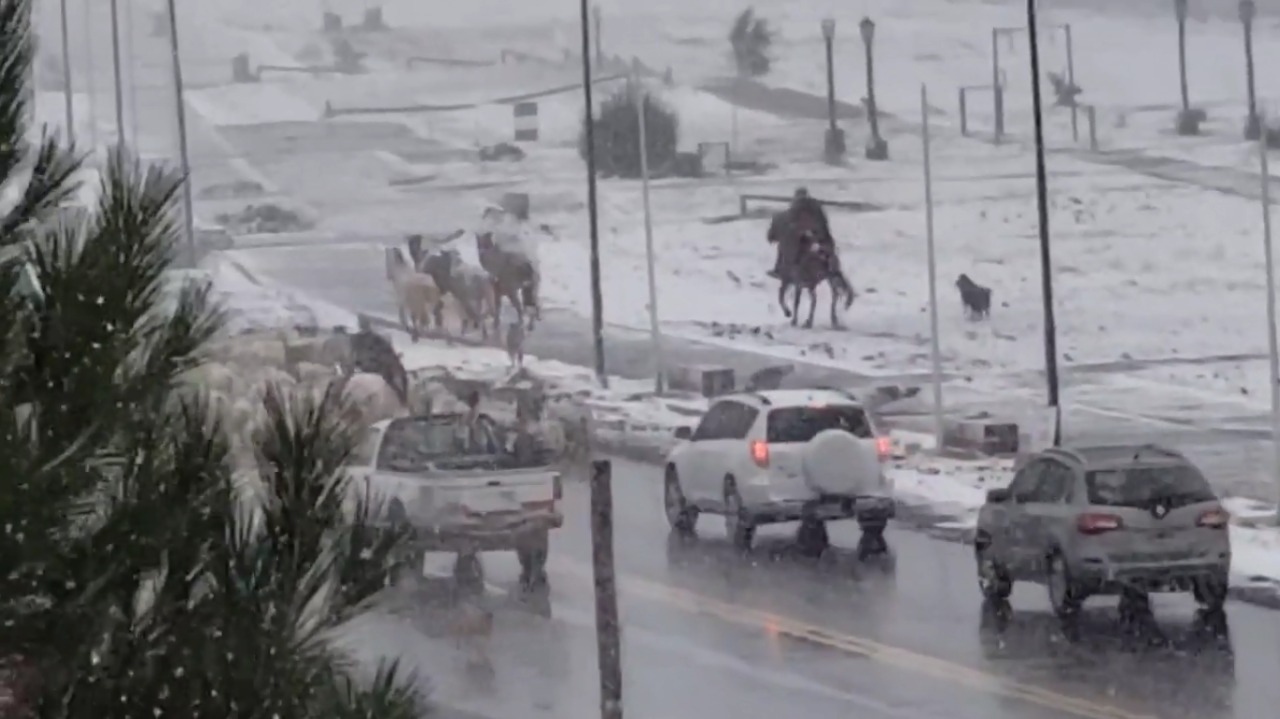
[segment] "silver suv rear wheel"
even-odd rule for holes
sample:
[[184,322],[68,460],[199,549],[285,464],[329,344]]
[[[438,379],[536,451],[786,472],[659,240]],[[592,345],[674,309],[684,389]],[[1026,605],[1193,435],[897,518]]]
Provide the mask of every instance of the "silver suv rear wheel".
[[1068,566],[1060,553],[1054,553],[1048,558],[1046,582],[1051,605],[1055,614],[1061,618],[1071,617],[1078,613],[1083,600],[1083,596],[1076,581],[1072,577]]

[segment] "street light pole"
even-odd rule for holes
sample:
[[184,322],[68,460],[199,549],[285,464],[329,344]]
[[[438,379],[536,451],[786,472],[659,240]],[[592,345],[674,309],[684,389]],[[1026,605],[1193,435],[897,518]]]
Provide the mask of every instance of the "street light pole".
[[[603,67],[604,63],[604,56],[602,44],[602,11],[598,4],[592,7],[595,36],[596,62],[598,67]],[[584,55],[586,51],[584,48]]]
[[[1280,481],[1280,342],[1277,338],[1277,317],[1274,260],[1270,206],[1268,149],[1264,139],[1259,138],[1258,147],[1260,166],[1260,183],[1263,220],[1263,236],[1266,288],[1266,310],[1268,326],[1270,384],[1272,417],[1274,463],[1273,470]],[[1276,521],[1280,524],[1280,514]]]
[[1002,141],[1003,133],[1003,107],[1002,86],[1000,76],[999,38],[1001,33],[1001,28],[992,28],[992,83],[993,105],[993,130],[994,142],[998,144]]
[[1179,135],[1189,136],[1198,134],[1201,119],[1199,113],[1192,111],[1190,106],[1186,62],[1186,23],[1188,11],[1188,0],[1174,0],[1175,10],[1178,26],[1178,50],[1181,109],[1177,118],[1177,131]]
[[1042,293],[1044,324],[1044,343],[1048,404],[1054,413],[1053,446],[1059,446],[1061,439],[1061,419],[1056,342],[1056,326],[1054,309],[1046,168],[1040,83],[1040,71],[1036,14],[1036,0],[1027,0],[1027,26],[1031,71],[1036,163],[1037,206],[1038,212]]
[[[1073,88],[1078,89],[1075,82],[1074,63],[1073,35],[1071,25],[1068,23],[1061,26],[1065,37],[1068,84]],[[1078,142],[1079,138],[1078,107],[1078,102],[1073,98],[1070,108],[1071,112],[1071,121],[1073,142]]]
[[134,0],[125,0],[125,10],[124,14],[125,24],[125,45],[129,68],[128,78],[129,84],[129,104],[130,128],[133,142],[135,147],[139,147],[139,120],[137,98],[137,68],[134,39],[134,19],[133,8]]
[[639,128],[639,144],[647,272],[651,339],[655,381],[655,393],[660,396],[665,391],[663,349],[658,311],[655,262],[650,197],[649,170],[647,155],[647,115],[646,110],[648,103],[647,92],[642,86],[639,58],[632,58],[632,84]]
[[[596,379],[604,389],[609,386],[606,371],[603,338],[603,317],[599,241],[594,113],[592,95],[590,6],[588,0],[580,0],[583,85],[585,108],[585,129],[588,196],[589,239],[590,243],[590,276],[592,311],[592,326]],[[598,27],[599,17],[597,8],[596,22]]]
[[1253,21],[1256,15],[1256,5],[1254,0],[1240,0],[1238,9],[1244,32],[1244,47],[1246,63],[1248,106],[1248,115],[1245,131],[1245,138],[1249,140],[1255,140],[1262,136],[1260,119],[1257,113],[1252,35]]
[[126,146],[124,118],[123,88],[118,11],[118,0],[110,0],[111,25],[114,80],[115,86],[114,91],[116,116],[118,149],[123,150]]
[[834,42],[835,23],[834,19],[828,18],[823,20],[821,25],[825,46],[828,109],[829,125],[824,138],[824,157],[828,163],[835,164],[842,159],[846,151],[843,132],[837,125],[834,70]]
[[867,112],[870,123],[871,136],[865,148],[865,157],[870,160],[888,160],[888,146],[886,141],[881,137],[878,124],[878,107],[875,95],[873,53],[873,44],[875,28],[875,22],[868,17],[864,17],[859,23],[860,33],[863,41],[865,54],[867,97]]
[[62,46],[62,55],[65,108],[65,119],[68,142],[73,145],[75,140],[73,90],[72,79],[71,58],[69,44],[69,33],[67,0],[60,0],[60,26]]
[[86,63],[85,73],[88,102],[90,142],[91,149],[96,153],[98,146],[98,118],[96,112],[96,96],[95,61],[93,47],[93,41],[94,27],[92,15],[92,0],[85,0],[83,18],[84,16],[85,34],[84,43]]
[[172,67],[176,100],[176,113],[179,144],[181,169],[184,180],[182,184],[182,195],[187,242],[193,264],[196,257],[196,252],[191,175],[185,108],[184,89],[181,67],[175,0],[167,0]]
[[1175,9],[1178,28],[1178,50],[1181,108],[1184,113],[1189,110],[1189,97],[1186,67],[1186,22],[1188,10],[1188,0],[1175,0]]
[[937,291],[936,253],[934,231],[934,213],[932,189],[930,135],[927,94],[927,88],[922,84],[921,89],[921,117],[925,207],[930,322],[931,332],[931,359],[934,407],[934,426],[936,447],[943,447],[944,427]]

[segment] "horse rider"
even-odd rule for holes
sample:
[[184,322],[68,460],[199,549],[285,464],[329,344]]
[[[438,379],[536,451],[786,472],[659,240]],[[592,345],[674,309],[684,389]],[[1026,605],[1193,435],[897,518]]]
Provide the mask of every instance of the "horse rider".
[[[787,229],[792,231],[801,230],[793,240],[806,233],[833,257],[835,256],[834,240],[830,231],[829,223],[821,202],[811,197],[806,187],[799,187],[795,191],[792,201],[786,213]],[[779,279],[784,265],[794,262],[802,248],[800,243],[787,243],[784,238],[776,236],[776,229],[771,226],[769,240],[778,244],[774,267],[767,275]],[[784,256],[787,252],[792,253],[791,257]]]

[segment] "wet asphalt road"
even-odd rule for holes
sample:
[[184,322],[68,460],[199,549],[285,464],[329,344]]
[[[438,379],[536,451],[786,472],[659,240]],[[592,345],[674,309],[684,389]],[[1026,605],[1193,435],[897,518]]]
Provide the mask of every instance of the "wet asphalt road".
[[[906,531],[892,531],[893,562],[861,565],[846,550],[856,543],[856,526],[831,525],[834,550],[819,560],[803,560],[792,551],[790,524],[763,530],[751,555],[740,556],[727,545],[717,517],[702,517],[697,539],[672,541],[662,514],[659,475],[655,467],[614,460],[615,545],[621,596],[625,709],[627,717],[730,719],[794,715],[821,718],[902,719],[1231,718],[1250,719],[1273,715],[1280,698],[1280,626],[1267,611],[1231,602],[1226,636],[1198,628],[1190,599],[1163,596],[1154,603],[1157,625],[1129,634],[1118,624],[1113,600],[1091,601],[1072,640],[1052,616],[1040,586],[1019,586],[1005,622],[982,608],[969,548]],[[543,716],[570,719],[598,716],[587,487],[573,482],[566,488],[567,525],[553,537],[549,619],[507,596],[517,573],[514,560],[498,554],[485,557],[492,603],[499,608],[491,653],[496,669],[488,680],[472,677],[446,643],[425,643],[402,624],[381,618],[364,621],[365,651],[404,652],[432,679],[440,702],[496,719]]]

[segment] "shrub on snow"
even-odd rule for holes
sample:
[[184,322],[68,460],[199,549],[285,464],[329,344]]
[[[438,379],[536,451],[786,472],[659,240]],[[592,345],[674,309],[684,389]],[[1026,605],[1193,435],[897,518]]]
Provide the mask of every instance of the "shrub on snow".
[[[604,176],[636,178],[641,175],[639,147],[639,120],[636,105],[637,99],[629,84],[605,99],[594,122],[597,170]],[[648,169],[652,175],[666,174],[674,165],[678,148],[679,119],[674,109],[654,95],[644,92],[643,99],[645,110]],[[585,159],[587,147],[585,121],[579,139],[579,154]]]

